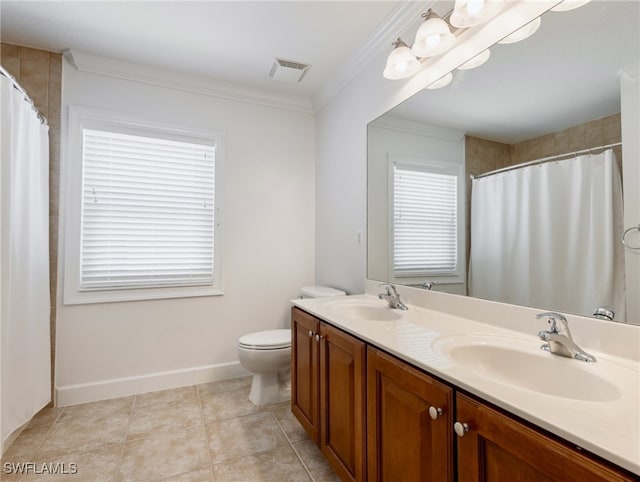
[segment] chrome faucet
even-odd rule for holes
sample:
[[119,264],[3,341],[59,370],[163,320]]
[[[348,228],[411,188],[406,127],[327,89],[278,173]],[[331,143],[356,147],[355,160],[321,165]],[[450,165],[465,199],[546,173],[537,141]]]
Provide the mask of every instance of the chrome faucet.
[[587,362],[595,362],[596,358],[583,350],[573,341],[567,320],[562,314],[551,312],[546,312],[536,315],[536,319],[546,319],[550,326],[549,331],[540,331],[538,335],[540,339],[547,342],[541,346],[541,349],[547,350],[554,354],[576,359]]
[[382,284],[381,287],[384,288],[384,292],[377,295],[379,299],[387,301],[389,308],[394,309],[407,310],[408,308],[400,299],[400,297],[394,285],[390,284]]

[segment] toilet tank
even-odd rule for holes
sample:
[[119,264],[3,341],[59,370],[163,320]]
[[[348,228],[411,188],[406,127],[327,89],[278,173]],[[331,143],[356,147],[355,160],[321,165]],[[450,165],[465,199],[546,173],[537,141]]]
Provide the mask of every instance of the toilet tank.
[[308,286],[301,288],[301,298],[319,298],[324,297],[343,296],[347,294],[345,292],[334,288],[323,286]]

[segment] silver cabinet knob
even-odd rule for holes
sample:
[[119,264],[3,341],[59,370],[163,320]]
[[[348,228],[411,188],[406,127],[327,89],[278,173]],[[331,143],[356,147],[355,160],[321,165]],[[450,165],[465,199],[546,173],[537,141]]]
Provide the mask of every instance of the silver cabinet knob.
[[310,330],[308,333],[309,338],[311,338],[314,334],[314,332]]
[[458,436],[463,437],[470,429],[469,425],[467,423],[455,422],[454,426],[454,430]]
[[430,406],[428,412],[429,410],[429,414],[432,419],[435,420],[440,416],[443,414],[443,410],[441,408],[437,408],[433,406]]
[[319,334],[316,334],[315,337],[316,341],[319,342],[321,338]]

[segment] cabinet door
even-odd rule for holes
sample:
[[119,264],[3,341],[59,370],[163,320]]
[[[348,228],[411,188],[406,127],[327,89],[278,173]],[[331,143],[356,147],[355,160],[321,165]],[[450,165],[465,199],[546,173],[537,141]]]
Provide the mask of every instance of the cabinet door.
[[291,373],[292,383],[292,391],[291,400],[293,413],[315,443],[319,445],[319,434],[318,385],[319,381],[318,344],[316,337],[319,333],[319,320],[294,307],[292,311],[291,321],[292,327],[292,369]]
[[322,322],[321,326],[320,359],[320,408],[322,416],[321,425],[321,450],[336,472],[343,480],[362,481],[365,475],[365,367],[365,343]]
[[[369,481],[421,481],[444,482],[453,480],[453,448],[452,421],[453,393],[452,389],[414,368],[370,346],[367,351],[367,411],[368,467]],[[436,410],[433,420],[429,413],[430,406]]]
[[469,431],[457,438],[458,454],[458,478],[460,482],[511,482],[520,481],[551,482],[573,482],[577,481],[606,482],[638,480],[585,455],[575,448],[570,447],[487,406],[466,396],[457,394],[456,420],[460,423],[467,423]]

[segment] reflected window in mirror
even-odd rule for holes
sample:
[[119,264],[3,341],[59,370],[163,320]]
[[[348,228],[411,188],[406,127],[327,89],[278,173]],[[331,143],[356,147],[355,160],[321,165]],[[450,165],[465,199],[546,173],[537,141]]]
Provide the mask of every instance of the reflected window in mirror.
[[458,243],[458,186],[461,176],[460,168],[447,163],[397,159],[393,161],[392,186],[392,240],[392,270],[395,278],[421,278],[443,277],[460,278]]

